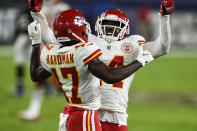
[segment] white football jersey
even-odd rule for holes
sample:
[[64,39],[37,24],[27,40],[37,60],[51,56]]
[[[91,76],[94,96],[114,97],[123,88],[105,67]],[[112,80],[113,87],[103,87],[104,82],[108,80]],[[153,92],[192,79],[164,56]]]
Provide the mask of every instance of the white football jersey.
[[[101,81],[101,106],[99,114],[100,116],[100,120],[102,121],[106,121],[116,123],[123,125],[126,125],[126,121],[127,117],[126,111],[128,100],[128,92],[134,76],[134,74],[129,77],[125,79],[120,82],[113,84],[108,84],[103,81]],[[120,41],[116,41],[109,44],[105,40],[98,38],[94,35],[90,35],[89,38],[89,42],[93,42],[97,44],[101,50],[103,54],[100,58],[100,60],[104,62],[106,64],[111,67],[115,67],[119,66],[126,65],[134,61],[138,54],[138,49],[140,45],[145,43],[145,41],[143,37],[137,35],[133,35],[128,37],[125,39]],[[111,115],[104,111],[108,111],[119,112],[116,114],[112,113],[113,117],[109,116]],[[121,115],[122,115],[123,119],[122,117],[121,119]],[[118,113],[122,114],[120,115]],[[109,118],[111,117],[112,119]]]
[[83,108],[93,110],[97,110],[100,106],[100,87],[99,89],[100,84],[99,80],[92,75],[88,70],[88,63],[97,58],[102,54],[100,48],[99,50],[98,46],[92,43],[79,43],[77,44],[72,46],[64,47],[66,46],[62,47],[60,45],[56,44],[46,45],[42,48],[41,53],[41,63],[44,68],[55,75],[59,81],[61,87],[65,93],[65,95],[67,102],[71,105],[77,106]]

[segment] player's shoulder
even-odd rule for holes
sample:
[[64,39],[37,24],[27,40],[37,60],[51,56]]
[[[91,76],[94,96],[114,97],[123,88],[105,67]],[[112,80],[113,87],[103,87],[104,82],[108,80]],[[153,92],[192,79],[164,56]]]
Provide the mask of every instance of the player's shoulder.
[[146,43],[145,38],[143,36],[137,35],[131,35],[127,37],[126,40],[137,42],[139,45],[144,44]]
[[76,59],[84,60],[83,61],[83,63],[86,64],[99,57],[102,53],[98,46],[93,42],[89,42],[85,43],[80,43],[76,45],[75,44],[76,54]]
[[41,55],[44,56],[51,53],[55,53],[59,51],[60,45],[56,43],[55,44],[51,44],[43,45],[41,48]]
[[95,44],[96,43],[92,41],[90,42],[83,42],[79,43],[74,46],[75,49],[84,49],[82,50],[89,49],[97,48],[99,47]]
[[52,52],[52,49],[53,51],[56,45],[54,44],[48,44],[46,45],[41,46],[40,51],[40,56],[42,63],[44,63],[47,56],[49,54]]
[[57,49],[57,45],[55,44],[45,44],[47,45],[43,45],[42,48],[43,51],[50,51],[55,49],[56,47]]
[[90,41],[92,39],[94,39],[98,37],[93,34],[89,33],[88,36],[88,41]]
[[131,35],[126,38],[128,39],[133,39],[140,40],[144,40],[145,42],[145,38],[143,36],[137,35]]
[[88,41],[91,42],[98,43],[96,42],[102,41],[104,40],[98,37],[93,34],[88,34]]
[[[108,44],[105,40],[96,36],[92,34],[88,35],[88,41],[91,42],[95,43],[95,44],[101,48],[103,48],[103,46],[107,46]],[[117,42],[117,41],[116,40],[116,42]]]

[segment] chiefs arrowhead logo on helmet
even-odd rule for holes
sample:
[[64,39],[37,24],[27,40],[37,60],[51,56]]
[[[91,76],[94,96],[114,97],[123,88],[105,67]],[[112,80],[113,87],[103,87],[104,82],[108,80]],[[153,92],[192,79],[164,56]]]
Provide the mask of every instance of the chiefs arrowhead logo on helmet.
[[71,10],[67,10],[60,13],[56,18],[54,22],[53,27],[54,34],[57,39],[58,42],[63,42],[71,40],[74,40],[82,42],[87,42],[88,40],[88,34],[91,32],[89,24],[86,20],[85,16],[80,12],[77,10],[73,10],[73,9]]

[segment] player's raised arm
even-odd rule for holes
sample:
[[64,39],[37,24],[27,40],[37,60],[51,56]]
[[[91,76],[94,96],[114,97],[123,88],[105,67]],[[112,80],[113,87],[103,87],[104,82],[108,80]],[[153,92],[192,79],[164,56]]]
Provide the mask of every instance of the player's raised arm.
[[56,41],[56,39],[53,33],[48,24],[46,17],[41,11],[43,3],[43,0],[29,0],[29,9],[31,10],[31,14],[34,19],[35,20],[39,22],[41,26],[41,34],[42,32],[41,36],[43,44],[48,44],[57,42]]
[[45,68],[41,66],[40,61],[40,46],[42,42],[41,39],[41,31],[40,24],[36,21],[32,22],[28,27],[28,31],[30,38],[32,41],[32,50],[30,62],[30,73],[32,81],[37,82],[44,80],[51,76],[51,72],[50,74]]
[[162,0],[160,8],[160,24],[159,31],[160,29],[159,37],[154,41],[146,43],[148,44],[143,45],[143,48],[151,52],[152,56],[153,54],[154,58],[156,58],[163,55],[167,54],[169,52],[171,43],[171,35],[170,22],[170,18],[169,13],[170,15],[173,11],[175,7],[174,4],[175,6],[174,0]]
[[126,78],[134,73],[139,69],[149,63],[154,60],[154,59],[150,53],[146,49],[145,52],[141,46],[139,49],[139,51],[138,55],[136,59],[136,60],[129,64],[128,65],[114,68],[112,68],[108,66],[98,59],[97,59],[92,62],[88,64],[88,68],[91,73],[102,80],[109,84],[112,84],[120,81]]

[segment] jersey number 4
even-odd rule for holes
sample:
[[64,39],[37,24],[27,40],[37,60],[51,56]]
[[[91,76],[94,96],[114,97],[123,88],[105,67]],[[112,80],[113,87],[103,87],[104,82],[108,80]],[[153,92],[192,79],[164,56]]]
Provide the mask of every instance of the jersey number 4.
[[[109,62],[108,66],[110,67],[114,67],[123,66],[124,60],[124,56],[114,56],[112,60]],[[123,82],[122,81],[112,84],[113,89],[114,88],[118,88],[122,89],[123,87]],[[102,86],[102,82],[101,80],[101,84]]]
[[[65,96],[68,103],[73,104],[81,104],[82,102],[81,98],[82,97],[78,96],[79,84],[79,80],[78,73],[75,67],[70,67],[68,68],[60,68],[61,76],[59,77],[57,74],[57,72],[55,68],[53,68],[51,69],[55,75],[58,79],[61,86],[62,87],[60,80],[64,79],[69,79],[68,75],[71,75],[72,83],[72,95],[69,97],[68,98],[65,91]],[[64,77],[62,79],[60,77]]]

